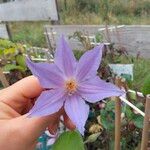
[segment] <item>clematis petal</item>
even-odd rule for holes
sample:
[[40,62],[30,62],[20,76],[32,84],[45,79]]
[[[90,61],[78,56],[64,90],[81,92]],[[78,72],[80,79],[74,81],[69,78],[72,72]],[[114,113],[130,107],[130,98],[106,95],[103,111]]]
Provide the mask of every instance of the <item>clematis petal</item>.
[[76,126],[76,127],[83,136],[84,133],[85,128],[84,130],[84,128],[86,121],[88,117],[89,111],[89,107],[81,97],[77,95],[72,95],[74,96],[68,96],[65,102],[65,106],[64,107],[67,114],[72,121]]
[[76,76],[79,81],[82,81],[92,77],[96,75],[97,74],[97,70],[100,64],[101,59],[102,55],[103,44],[102,44],[87,52],[81,57],[77,66]]
[[63,95],[64,97],[64,92],[62,90],[58,90],[59,89],[55,90],[51,90],[43,91],[41,94],[38,98],[35,104],[32,109],[31,109],[29,113],[29,117],[38,116],[38,117],[42,116],[46,116],[54,113],[59,111],[62,106],[63,106],[64,100]]
[[80,84],[78,90],[80,91],[78,91],[85,100],[89,102],[94,103],[99,101],[105,98],[111,97],[114,96],[120,96],[125,93],[123,92],[125,91],[120,90],[119,88],[114,85],[110,83],[108,83],[102,80],[98,77],[98,76],[94,78],[86,81]]
[[33,74],[34,75],[39,79],[40,83],[43,88],[53,88],[62,86],[64,82],[63,76],[61,75],[63,75],[56,65],[55,64],[43,63],[33,63],[28,57],[26,60],[27,65],[30,69]]
[[73,76],[76,65],[76,60],[71,49],[69,47],[63,36],[62,37],[59,42],[58,45],[58,47],[56,49],[55,57],[54,61],[55,63],[64,74],[65,75],[68,77]]

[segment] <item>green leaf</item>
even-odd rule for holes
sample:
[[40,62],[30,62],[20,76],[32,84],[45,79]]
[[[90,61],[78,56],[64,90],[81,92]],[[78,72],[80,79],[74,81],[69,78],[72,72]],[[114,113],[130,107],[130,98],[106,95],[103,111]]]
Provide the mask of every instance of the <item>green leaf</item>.
[[107,112],[105,110],[101,110],[101,116],[100,114],[101,118],[101,122],[104,128],[107,129],[108,122],[107,121],[107,117],[106,119],[107,115]]
[[54,144],[52,148],[52,150],[84,150],[84,144],[81,136],[78,132],[74,131],[68,131],[63,133],[62,133],[55,143]]
[[113,111],[115,107],[115,102],[111,100],[107,102],[105,110],[106,109],[108,111]]
[[134,113],[130,110],[132,109],[128,106],[126,106],[125,113],[125,114],[130,121],[133,117],[134,115]]
[[3,55],[4,51],[0,49],[0,56]]
[[111,111],[101,110],[101,116],[100,114],[101,118],[101,121],[102,125],[105,129],[110,131],[110,132],[114,130],[114,112]]
[[137,107],[142,110],[144,111],[144,106],[142,102],[140,102],[136,104],[136,108]]
[[4,52],[5,55],[11,54],[15,54],[16,50],[15,48],[7,48],[9,49],[5,49]]
[[18,66],[14,64],[8,64],[3,67],[4,71],[18,70],[23,71],[25,71],[23,70],[25,69],[20,66]]
[[21,67],[26,68],[26,66],[25,57],[22,55],[17,55],[16,57],[16,61]]
[[136,93],[134,92],[128,92],[130,99],[135,100],[137,99]]
[[3,50],[8,48],[15,47],[15,44],[12,42],[8,40],[2,39],[0,39],[0,49],[4,49]]
[[133,119],[133,121],[136,127],[141,128],[142,130],[143,126],[143,122],[144,118],[143,116],[139,116],[138,114],[138,116],[136,115]]
[[80,58],[84,53],[84,51],[79,50],[75,50],[73,51],[76,59],[79,60]]

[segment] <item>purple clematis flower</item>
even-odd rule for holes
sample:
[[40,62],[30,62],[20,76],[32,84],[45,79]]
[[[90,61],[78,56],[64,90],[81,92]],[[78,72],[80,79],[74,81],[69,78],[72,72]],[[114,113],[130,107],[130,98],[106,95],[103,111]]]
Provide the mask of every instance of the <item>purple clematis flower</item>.
[[27,58],[27,64],[34,76],[38,78],[42,87],[47,90],[43,91],[37,100],[33,108],[30,110],[29,115],[30,117],[35,116],[44,116],[52,114],[59,111],[64,106],[65,111],[70,119],[75,124],[77,129],[79,130],[81,134],[84,134],[84,128],[89,112],[89,107],[86,102],[94,103],[99,101],[105,98],[113,96],[119,96],[125,93],[111,83],[107,83],[99,78],[96,74],[97,74],[97,70],[99,66],[102,54],[103,45],[98,46],[91,50],[87,52],[81,57],[79,61],[76,60],[71,49],[70,49],[63,36],[62,36],[56,50],[55,56],[53,64],[45,63],[34,63]]

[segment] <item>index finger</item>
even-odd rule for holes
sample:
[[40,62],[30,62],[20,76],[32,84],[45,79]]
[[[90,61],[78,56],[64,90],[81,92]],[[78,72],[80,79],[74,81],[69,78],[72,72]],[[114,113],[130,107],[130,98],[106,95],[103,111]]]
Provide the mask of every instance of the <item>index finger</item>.
[[32,99],[33,98],[38,97],[41,93],[43,89],[42,88],[40,85],[40,84],[37,78],[33,76],[28,76],[30,77],[27,77],[17,82],[9,87],[4,89],[0,91],[0,101],[4,102],[5,103],[11,107],[16,110],[19,110],[22,106],[27,104],[27,101]]

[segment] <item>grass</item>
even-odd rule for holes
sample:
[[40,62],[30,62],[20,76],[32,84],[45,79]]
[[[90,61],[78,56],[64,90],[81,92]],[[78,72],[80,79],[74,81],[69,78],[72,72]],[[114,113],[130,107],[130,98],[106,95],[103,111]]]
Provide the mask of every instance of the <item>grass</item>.
[[[74,11],[70,12],[71,11],[65,11],[60,14],[60,18],[61,18],[60,20],[61,24],[88,24],[101,25],[106,23],[103,20],[103,18],[99,12],[99,14],[86,12],[84,13],[82,13],[78,11]],[[109,24],[121,24],[130,25],[135,24],[144,25],[148,25],[150,24],[150,20],[148,16],[142,15],[144,16],[137,16],[129,15],[123,14],[125,15],[120,15],[116,16],[112,14],[110,14],[109,19]]]
[[41,47],[47,47],[46,42],[44,34],[44,30],[43,26],[46,24],[48,24],[48,22],[18,22],[14,23],[11,23],[10,25],[12,36],[12,37],[13,42],[20,42],[20,43],[34,46]]
[[150,24],[149,16],[150,10],[150,4],[149,0],[135,0],[125,0],[127,1],[119,0],[92,0],[74,0],[66,1],[58,0],[58,6],[60,14],[61,24],[104,24],[104,21],[106,21],[106,16],[109,21],[110,24],[129,24],[127,25],[134,24]]
[[150,59],[138,58],[138,59],[134,57],[131,57],[130,55],[129,59],[127,59],[124,57],[119,58],[121,59],[121,62],[120,63],[128,64],[133,63],[134,65],[133,71],[134,79],[132,84],[132,88],[140,91],[142,90],[142,87],[144,83],[145,79],[149,77],[150,67]]
[[134,89],[139,89],[141,91],[144,81],[149,75],[150,69],[150,60],[148,59],[144,59],[140,58],[142,59],[136,60],[134,62],[134,78],[133,85]]

